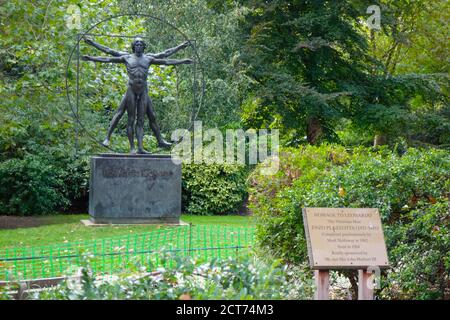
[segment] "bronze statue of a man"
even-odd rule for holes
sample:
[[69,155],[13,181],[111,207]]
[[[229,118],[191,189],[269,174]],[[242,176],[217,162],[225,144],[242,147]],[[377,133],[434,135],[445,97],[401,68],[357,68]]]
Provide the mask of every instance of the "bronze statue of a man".
[[136,122],[136,133],[138,144],[138,149],[137,153],[142,154],[148,153],[143,149],[143,137],[144,117],[147,115],[152,130],[157,140],[160,147],[169,147],[171,144],[165,141],[161,135],[152,106],[152,101],[148,94],[147,80],[147,76],[150,65],[168,65],[189,64],[193,62],[191,59],[178,60],[165,58],[188,46],[190,42],[186,42],[176,47],[168,49],[162,52],[154,54],[149,53],[143,54],[146,47],[145,42],[140,38],[135,38],[131,45],[132,49],[132,53],[117,51],[97,43],[88,38],[84,38],[86,43],[112,56],[113,57],[100,57],[82,56],[82,60],[107,63],[122,63],[126,66],[129,79],[127,91],[122,99],[121,103],[109,126],[106,139],[102,142],[105,146],[109,145],[111,135],[126,110],[128,115],[127,132],[130,145],[130,153],[135,153],[134,134],[135,120]]

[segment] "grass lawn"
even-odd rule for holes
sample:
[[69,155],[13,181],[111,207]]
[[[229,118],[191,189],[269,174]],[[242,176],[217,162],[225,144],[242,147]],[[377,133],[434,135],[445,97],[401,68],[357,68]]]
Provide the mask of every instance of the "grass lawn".
[[[42,225],[37,227],[0,230],[0,249],[31,246],[40,246],[67,242],[98,239],[131,234],[137,234],[164,228],[170,228],[170,226],[155,225],[125,226],[87,227],[80,223],[80,220],[88,219],[89,215],[56,215],[39,217],[38,219],[42,219]],[[246,227],[254,225],[254,219],[250,216],[196,216],[182,215],[182,221],[196,225],[216,225],[240,227]]]

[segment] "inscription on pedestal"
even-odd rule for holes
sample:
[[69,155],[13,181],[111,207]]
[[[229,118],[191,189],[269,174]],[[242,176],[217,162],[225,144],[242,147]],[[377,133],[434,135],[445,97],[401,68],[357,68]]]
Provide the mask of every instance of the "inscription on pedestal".
[[98,223],[179,223],[181,211],[181,166],[173,163],[170,156],[119,155],[109,154],[96,156],[91,158],[91,167],[89,213],[93,222]]

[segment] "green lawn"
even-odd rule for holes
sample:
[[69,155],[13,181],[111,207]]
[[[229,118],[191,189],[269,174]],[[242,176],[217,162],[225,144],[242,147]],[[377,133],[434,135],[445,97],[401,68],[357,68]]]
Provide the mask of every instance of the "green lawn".
[[172,267],[172,259],[161,259],[161,250],[183,256],[189,255],[198,259],[226,258],[248,253],[248,248],[253,245],[254,228],[248,228],[254,225],[254,218],[246,216],[182,216],[183,221],[192,223],[192,227],[184,226],[151,225],[88,227],[81,224],[80,220],[89,218],[88,215],[60,215],[39,217],[37,222],[43,224],[37,227],[0,230],[0,280],[20,279],[38,279],[59,276],[72,273],[74,267],[81,266],[80,253],[89,253],[91,269],[97,273],[112,273],[127,269],[138,264],[151,267],[160,266]]
[[[38,227],[0,230],[0,249],[30,246],[38,246],[68,242],[106,238],[113,236],[120,236],[130,234],[137,234],[164,228],[170,228],[170,226],[157,225],[119,226],[91,227],[87,227],[81,224],[80,220],[88,219],[89,215],[57,215],[40,217],[44,224]],[[254,225],[254,219],[250,216],[195,216],[183,215],[181,219],[185,222],[195,225],[215,225],[241,227],[245,227]]]

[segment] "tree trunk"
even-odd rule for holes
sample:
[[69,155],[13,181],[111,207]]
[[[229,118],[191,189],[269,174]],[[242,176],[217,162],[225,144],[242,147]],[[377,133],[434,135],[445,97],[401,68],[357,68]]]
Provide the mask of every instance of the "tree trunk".
[[322,125],[319,119],[315,117],[312,117],[308,119],[307,126],[307,141],[311,144],[316,144],[319,140],[323,134],[323,130]]
[[384,145],[387,143],[387,139],[386,135],[380,134],[376,134],[374,138],[373,146],[375,147],[379,146]]

